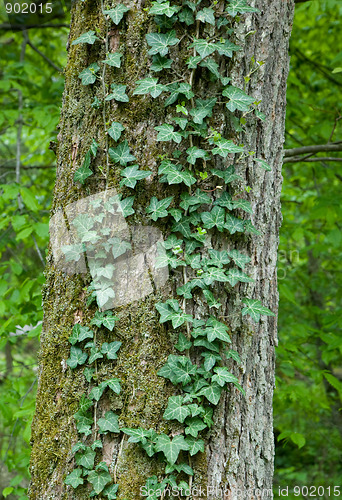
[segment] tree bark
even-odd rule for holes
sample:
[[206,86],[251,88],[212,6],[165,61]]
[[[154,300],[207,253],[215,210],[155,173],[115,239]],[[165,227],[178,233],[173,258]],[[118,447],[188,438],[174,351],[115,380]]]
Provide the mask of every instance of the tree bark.
[[[214,413],[214,425],[209,434],[205,453],[196,455],[192,464],[194,470],[193,487],[205,491],[210,499],[262,499],[266,494],[261,490],[272,490],[274,444],[272,422],[272,399],[274,384],[274,349],[277,339],[277,318],[263,317],[258,324],[241,318],[241,299],[245,296],[260,300],[275,313],[278,306],[276,263],[279,227],[281,223],[280,200],[284,131],[286,82],[288,70],[288,47],[294,2],[285,0],[257,0],[255,4],[261,14],[246,15],[236,29],[237,44],[244,48],[235,55],[229,71],[233,85],[243,88],[245,76],[251,68],[251,59],[264,62],[246,85],[248,93],[262,102],[261,109],[266,116],[265,122],[248,118],[242,138],[244,144],[273,168],[267,172],[253,165],[251,158],[236,168],[243,179],[238,188],[239,192],[249,185],[251,189],[247,196],[253,207],[252,223],[262,233],[239,242],[234,238],[221,242],[225,247],[247,249],[252,260],[247,269],[255,283],[236,285],[232,294],[221,285],[217,290],[224,307],[221,313],[231,330],[232,348],[239,352],[242,362],[238,367],[232,364],[230,368],[246,391],[246,398],[235,389],[226,391]],[[67,273],[57,266],[50,248],[46,270],[46,283],[43,296],[45,316],[41,341],[39,381],[36,411],[32,429],[32,446],[30,499],[89,499],[89,491],[81,486],[75,490],[63,483],[73,466],[72,446],[78,439],[73,417],[82,394],[89,390],[81,371],[67,369],[65,363],[70,350],[68,338],[75,323],[89,324],[94,315],[94,306],[87,307],[84,288],[87,283],[86,276]],[[100,417],[111,408],[118,413],[122,426],[152,428],[159,432],[169,432],[162,415],[174,388],[156,373],[173,351],[172,332],[160,323],[155,303],[176,296],[177,272],[161,289],[157,289],[142,299],[116,309],[119,319],[113,337],[123,342],[118,359],[106,368],[107,373],[122,379],[121,396],[100,400],[97,412]],[[74,170],[79,167],[93,137],[100,145],[101,158],[97,159],[97,167],[105,164],[105,140],[102,114],[91,106],[95,96],[101,93],[101,84],[85,86],[80,84],[79,73],[91,63],[105,58],[105,50],[100,42],[69,47],[69,58],[65,73],[66,79],[61,116],[57,160],[57,175],[52,211],[54,215],[81,199],[106,189],[106,182],[99,168],[83,190],[73,182]],[[129,105],[109,105],[106,120],[124,123],[128,142],[141,167],[157,172],[157,155],[166,151],[157,141],[154,127],[165,122],[165,110],[155,99],[130,94]],[[115,75],[115,82],[127,85],[128,92],[134,89],[134,82],[146,75],[149,65],[145,35],[153,30],[153,17],[148,15],[141,0],[125,1],[131,9],[126,18],[124,28],[112,26],[109,36],[110,51],[119,47],[124,53],[124,65]],[[161,464],[121,436],[114,439],[104,438],[103,457],[119,484],[118,499],[137,499],[148,476],[162,474]],[[72,10],[70,41],[97,26],[103,34],[106,28],[99,2],[76,1]],[[134,225],[150,225],[143,211],[152,196],[163,198],[171,194],[155,175],[136,188],[137,209],[133,219]],[[213,124],[223,131],[230,130],[226,115],[221,112],[214,113]],[[111,169],[110,186],[120,191],[118,170]],[[194,313],[204,311],[204,305],[195,299],[190,307]],[[174,52],[182,62],[181,45]],[[185,69],[180,65],[176,69],[181,75]],[[167,228],[159,223],[158,228],[164,232]]]

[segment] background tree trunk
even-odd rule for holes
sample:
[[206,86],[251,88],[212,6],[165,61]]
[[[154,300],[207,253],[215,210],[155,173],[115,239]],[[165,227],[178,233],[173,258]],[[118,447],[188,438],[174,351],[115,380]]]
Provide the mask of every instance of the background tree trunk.
[[[273,171],[267,172],[252,165],[252,159],[237,168],[243,179],[241,190],[248,185],[252,188],[248,196],[254,208],[252,221],[262,234],[245,239],[243,244],[252,258],[248,271],[256,283],[236,285],[229,295],[223,286],[218,289],[224,308],[222,314],[232,331],[233,348],[239,352],[243,364],[230,367],[246,391],[246,399],[236,389],[225,392],[214,414],[215,424],[211,430],[205,453],[195,457],[192,465],[195,471],[193,486],[218,488],[227,492],[223,498],[263,498],[256,489],[271,489],[273,473],[272,397],[274,384],[274,347],[277,335],[276,318],[263,318],[257,324],[241,319],[241,299],[247,294],[276,312],[278,300],[276,272],[276,256],[281,218],[280,205],[282,150],[284,134],[286,79],[288,70],[288,45],[294,3],[282,0],[258,0],[255,5],[262,12],[257,15],[247,15],[237,28],[237,44],[245,49],[236,53],[229,71],[233,84],[241,88],[252,65],[251,58],[265,62],[247,85],[248,93],[262,102],[261,108],[267,118],[264,122],[247,119],[243,143],[271,165]],[[94,315],[94,308],[86,306],[84,287],[87,281],[81,276],[66,274],[56,266],[50,250],[46,272],[47,281],[44,292],[44,326],[41,340],[39,385],[35,418],[33,422],[30,499],[46,499],[89,498],[89,491],[80,487],[76,491],[64,484],[65,475],[71,471],[73,461],[72,446],[78,439],[73,417],[82,394],[87,392],[88,386],[81,371],[66,369],[65,365],[70,349],[68,338],[75,323],[87,324]],[[177,280],[175,276],[160,290],[115,311],[120,319],[114,332],[123,342],[119,357],[114,366],[108,366],[108,373],[121,379],[123,390],[119,397],[101,401],[97,413],[101,415],[110,408],[120,412],[120,423],[126,427],[154,428],[158,432],[168,432],[162,415],[174,388],[156,373],[173,349],[169,330],[159,323],[159,315],[155,309],[155,303],[175,295]],[[84,189],[80,189],[73,181],[75,169],[79,167],[93,137],[98,141],[103,155],[97,166],[105,163],[103,151],[106,145],[101,113],[90,106],[96,94],[100,96],[101,84],[82,86],[78,74],[92,62],[104,59],[105,51],[101,43],[97,42],[92,46],[85,44],[70,47],[61,117],[57,162],[57,176],[52,213],[56,213],[82,197],[105,190],[107,184],[98,168]],[[165,122],[165,111],[155,99],[130,95],[129,105],[109,104],[107,121],[119,121],[126,126],[126,137],[141,167],[157,172],[157,155],[166,151],[156,141],[154,127]],[[114,82],[128,85],[128,92],[134,88],[134,82],[146,75],[149,64],[145,35],[153,28],[153,19],[144,9],[144,1],[131,0],[124,27],[119,29],[112,25],[109,37],[109,47],[112,52],[119,46],[124,53],[124,63]],[[119,487],[118,499],[137,499],[147,477],[162,472],[161,464],[121,437],[113,440],[106,436],[104,441],[103,458],[115,473]],[[100,2],[78,2],[73,6],[70,41],[96,27],[104,34],[106,28]],[[163,198],[169,194],[154,177],[136,189],[137,208],[133,224],[149,225],[143,210],[152,196]],[[118,189],[120,178],[117,170],[111,169],[110,185]],[[222,128],[222,113],[217,113],[212,121]],[[203,305],[193,300],[192,312],[203,310]],[[239,497],[238,489],[251,492]],[[222,498],[216,493],[211,493],[208,498]],[[181,66],[176,70],[182,74],[185,68]],[[256,29],[255,35],[245,35]],[[178,57],[181,65],[181,46]]]

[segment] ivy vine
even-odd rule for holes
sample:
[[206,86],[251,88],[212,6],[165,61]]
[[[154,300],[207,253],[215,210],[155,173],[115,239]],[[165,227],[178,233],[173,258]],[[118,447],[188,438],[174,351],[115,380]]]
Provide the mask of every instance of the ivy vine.
[[[235,87],[224,70],[240,47],[233,43],[234,27],[246,14],[259,12],[242,0],[218,1],[151,1],[147,11],[154,19],[156,30],[145,35],[151,62],[148,74],[137,82],[133,90],[116,83],[107,84],[106,70],[119,72],[124,55],[119,51],[111,53],[108,48],[108,34],[111,24],[119,25],[130,10],[121,2],[112,7],[101,6],[107,29],[104,36],[93,30],[81,34],[71,45],[104,42],[106,59],[92,63],[79,74],[82,85],[102,85],[102,101],[97,96],[91,105],[102,113],[106,146],[105,150],[107,189],[110,167],[120,168],[121,186],[134,189],[138,183],[153,173],[140,168],[125,135],[125,127],[119,122],[108,123],[106,102],[113,100],[122,107],[129,103],[131,94],[162,101],[167,111],[167,121],[156,128],[156,141],[170,143],[174,154],[159,156],[159,181],[168,185],[180,185],[179,197],[172,195],[162,199],[153,196],[145,212],[152,221],[167,219],[169,230],[156,264],[156,268],[182,269],[182,283],[177,289],[177,297],[155,304],[162,324],[170,324],[179,331],[175,350],[180,354],[171,354],[157,374],[175,385],[175,395],[170,397],[163,418],[181,425],[183,431],[173,436],[150,429],[120,427],[118,416],[109,410],[102,419],[97,417],[97,404],[106,390],[121,394],[120,380],[116,378],[101,380],[99,365],[117,359],[122,341],[105,342],[99,345],[96,332],[103,328],[113,333],[118,319],[106,306],[115,295],[111,282],[115,267],[106,260],[109,252],[117,258],[130,249],[130,243],[111,234],[111,228],[105,224],[107,212],[120,214],[126,218],[134,213],[134,195],[124,198],[119,194],[93,205],[101,210],[93,217],[81,212],[72,222],[77,235],[77,243],[62,247],[66,261],[77,262],[86,251],[93,278],[89,288],[88,305],[95,300],[99,308],[89,326],[75,325],[69,338],[71,346],[67,365],[73,370],[81,368],[89,385],[88,394],[82,396],[75,418],[80,439],[73,448],[76,467],[66,476],[65,483],[75,488],[87,482],[92,485],[91,497],[101,495],[109,499],[116,499],[118,487],[114,470],[114,482],[106,463],[97,461],[97,451],[103,449],[102,436],[108,433],[128,435],[130,443],[138,443],[150,458],[157,455],[165,461],[165,473],[162,479],[155,476],[148,478],[145,487],[149,500],[157,499],[168,486],[187,492],[192,483],[192,457],[205,449],[205,434],[213,423],[213,411],[228,383],[244,393],[238,379],[226,367],[228,358],[240,363],[239,354],[230,348],[229,328],[219,315],[221,304],[214,294],[215,284],[222,283],[231,290],[237,283],[248,283],[254,280],[244,271],[251,258],[237,250],[219,250],[206,246],[207,234],[260,234],[248,218],[252,211],[251,204],[233,189],[233,183],[241,178],[235,172],[235,165],[250,156],[262,169],[271,170],[265,160],[256,158],[238,141],[239,133],[243,132],[247,114],[254,114],[255,119],[264,119],[257,102],[242,89]],[[93,139],[81,165],[74,174],[74,182],[84,186],[93,172],[91,166],[98,153],[99,144]],[[229,111],[232,130],[230,139],[225,137],[210,125],[212,115],[225,108]],[[259,301],[245,297],[243,301],[242,316],[249,315],[256,323],[262,315],[275,315]],[[189,53],[183,75],[174,75],[172,49],[182,43]],[[187,312],[187,301],[193,298],[193,293],[200,294],[209,311],[206,317],[196,318]],[[216,83],[207,87],[205,97],[197,87],[196,80],[199,70],[206,81]],[[263,62],[252,60],[251,70],[245,77],[246,84]],[[217,182],[215,190],[207,190],[203,187],[210,177]]]

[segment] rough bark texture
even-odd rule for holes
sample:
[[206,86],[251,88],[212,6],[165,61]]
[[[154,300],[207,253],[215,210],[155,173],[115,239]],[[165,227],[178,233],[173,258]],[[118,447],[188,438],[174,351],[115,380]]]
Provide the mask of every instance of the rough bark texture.
[[[286,80],[288,69],[288,44],[292,19],[293,3],[285,0],[258,0],[255,6],[262,10],[260,15],[247,15],[244,22],[238,26],[237,43],[245,48],[235,56],[229,74],[237,86],[243,85],[243,77],[250,69],[252,57],[265,63],[249,82],[248,93],[263,101],[261,108],[267,117],[264,122],[249,119],[243,141],[260,158],[266,158],[273,171],[267,172],[250,164],[239,167],[246,184],[252,188],[248,196],[254,208],[253,223],[263,234],[239,241],[234,238],[228,245],[247,249],[253,259],[247,271],[256,280],[253,284],[236,286],[229,296],[224,287],[219,288],[220,301],[225,301],[224,316],[232,331],[233,348],[239,352],[243,364],[230,366],[247,392],[246,399],[236,390],[225,393],[215,413],[215,424],[209,436],[206,452],[193,460],[195,474],[192,484],[206,492],[207,485],[212,489],[207,498],[246,499],[266,498],[260,490],[272,490],[274,442],[272,428],[272,398],[274,383],[274,349],[277,335],[276,318],[264,318],[257,324],[241,319],[241,300],[247,293],[250,298],[259,299],[273,311],[277,310],[278,300],[276,270],[276,258],[279,228],[281,221],[280,204],[282,152],[284,132]],[[95,308],[86,307],[84,288],[87,282],[83,276],[68,275],[56,267],[50,252],[46,273],[47,281],[44,292],[45,317],[40,356],[40,371],[36,414],[33,424],[30,499],[89,499],[89,491],[80,487],[76,491],[64,484],[65,475],[73,468],[72,445],[78,440],[73,415],[77,411],[79,398],[89,389],[81,370],[64,369],[70,348],[68,338],[76,321],[86,325],[94,315]],[[156,374],[173,348],[174,335],[160,323],[154,304],[174,294],[177,278],[172,278],[163,289],[116,311],[120,318],[115,331],[123,343],[118,360],[105,372],[122,379],[123,394],[100,401],[98,412],[99,417],[110,408],[118,412],[122,426],[153,428],[160,432],[170,432],[173,426],[161,419],[173,387]],[[81,198],[105,189],[105,181],[98,169],[85,190],[73,183],[74,170],[79,167],[93,136],[104,150],[105,145],[102,114],[90,107],[95,95],[101,93],[101,85],[81,86],[78,74],[91,63],[105,58],[103,46],[98,42],[91,46],[85,44],[70,47],[61,117],[57,163],[57,175],[52,214]],[[110,103],[107,121],[121,121],[126,126],[126,137],[141,166],[156,171],[160,143],[156,143],[154,127],[164,122],[165,110],[158,102],[146,97],[130,95],[130,103],[126,105]],[[107,72],[108,80],[128,85],[128,90],[134,88],[134,82],[145,76],[148,62],[145,34],[152,29],[152,20],[143,9],[143,0],[124,2],[132,8],[122,29],[111,28],[109,43],[113,52],[119,45],[124,54],[123,69],[116,73]],[[118,499],[137,499],[147,477],[162,471],[160,463],[150,458],[136,446],[106,437],[103,458],[115,472],[119,488]],[[105,30],[99,2],[78,2],[72,7],[71,40],[91,29]],[[154,178],[137,186],[136,197],[139,205],[133,218],[133,224],[149,224],[144,215],[143,208],[152,196],[165,197],[164,187]],[[117,169],[110,172],[110,187],[117,187],[120,177]],[[184,58],[181,47],[174,50],[179,59],[179,73],[183,72]],[[213,124],[225,129],[221,113],[213,117]],[[199,301],[193,301],[193,312],[203,311],[205,306]],[[256,31],[255,35],[245,36],[251,30]]]

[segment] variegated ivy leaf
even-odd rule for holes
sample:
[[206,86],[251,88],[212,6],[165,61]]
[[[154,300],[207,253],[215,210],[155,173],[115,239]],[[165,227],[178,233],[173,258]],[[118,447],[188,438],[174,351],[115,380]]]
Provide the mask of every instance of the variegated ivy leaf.
[[225,384],[230,383],[238,383],[238,379],[232,374],[230,373],[226,367],[217,367],[213,370],[217,373],[212,377],[212,381],[218,383],[222,388]]
[[130,153],[130,149],[127,140],[126,140],[122,142],[115,148],[109,148],[109,154],[111,158],[115,163],[119,163],[123,166],[125,166],[130,162],[136,160],[136,157]]
[[164,85],[160,84],[158,84],[158,78],[147,78],[136,81],[137,85],[133,93],[135,95],[142,95],[149,94],[154,98],[158,97],[164,90],[166,90]]
[[228,251],[228,254],[237,266],[241,268],[243,270],[245,265],[251,261],[251,258],[246,255],[243,254],[236,250],[230,250],[232,251]]
[[205,160],[206,159],[207,159],[209,155],[208,154],[205,150],[198,148],[195,146],[188,148],[186,152],[188,154],[187,159],[188,162],[193,165],[195,164],[197,159],[201,158]]
[[221,393],[222,393],[222,389],[217,383],[213,383],[207,387],[202,388],[198,393],[198,395],[202,395],[205,396],[208,401],[215,405],[217,405],[220,399]]
[[125,128],[121,123],[117,122],[113,122],[111,126],[108,130],[107,133],[115,140],[113,141],[118,141],[121,135],[121,134],[125,129]]
[[82,477],[82,470],[81,468],[77,469],[72,470],[72,472],[68,474],[64,482],[66,485],[70,485],[75,489],[80,485],[84,483],[84,481]]
[[138,180],[141,180],[150,176],[152,173],[151,171],[139,170],[139,165],[132,165],[134,166],[127,167],[124,169],[120,171],[120,176],[121,175],[126,178],[124,179],[120,182],[120,186],[126,185],[127,187],[134,188],[136,185]]
[[96,63],[92,63],[92,64],[82,71],[78,76],[82,81],[83,86],[84,85],[88,85],[94,83],[96,80],[96,74],[99,70],[100,68],[98,64]]
[[187,418],[186,423],[187,427],[185,429],[185,434],[189,434],[194,437],[196,438],[197,437],[199,432],[205,429],[207,426],[200,418],[196,417],[194,418]]
[[173,126],[166,123],[162,125],[154,128],[159,132],[157,136],[157,141],[170,141],[172,140],[176,142],[176,143],[180,143],[182,140],[182,136],[179,132],[175,132]]
[[160,15],[164,15],[170,18],[181,9],[177,6],[170,6],[170,2],[169,1],[161,3],[162,2],[152,2],[152,7],[149,11],[150,14]]
[[156,452],[162,452],[170,464],[174,464],[177,460],[181,450],[189,450],[190,446],[187,444],[182,435],[177,435],[170,439],[170,437],[165,434],[160,434],[157,438],[155,448]]
[[120,431],[117,415],[112,412],[113,411],[107,411],[104,418],[100,418],[98,421],[98,426],[101,434],[110,431],[108,432],[119,433]]
[[122,54],[118,52],[113,52],[115,53],[107,53],[106,55],[106,59],[102,61],[104,63],[108,65],[113,67],[120,68],[121,66],[121,62]]
[[248,111],[250,106],[255,100],[253,97],[248,96],[245,92],[238,88],[233,86],[228,86],[223,90],[222,95],[229,98],[229,102],[225,105],[229,110],[233,112],[236,110],[244,111]]
[[217,99],[215,98],[211,98],[206,100],[200,99],[196,99],[196,107],[190,110],[190,114],[192,115],[193,119],[193,121],[197,124],[202,124],[204,119],[204,118],[213,116],[212,115],[212,110],[216,103]]
[[227,275],[229,282],[232,286],[234,286],[239,282],[249,283],[250,282],[254,282],[254,280],[247,275],[242,271],[239,269],[235,268],[233,269],[229,269],[227,273]]
[[104,14],[109,16],[114,23],[114,24],[118,25],[122,19],[124,14],[130,9],[123,4],[118,4],[117,6],[112,9],[106,10],[103,11]]
[[149,207],[147,207],[146,212],[150,214],[151,214],[151,219],[155,221],[159,218],[165,217],[168,215],[168,211],[166,210],[169,206],[173,200],[173,196],[164,199],[160,201],[155,197],[152,197],[150,203]]
[[111,87],[112,91],[104,100],[108,101],[113,99],[119,102],[129,102],[129,98],[125,92],[127,87],[128,86],[124,85],[111,84]]
[[87,32],[82,34],[82,35],[72,42],[72,45],[80,44],[81,43],[94,44],[95,41],[99,39],[95,34],[95,31],[91,30]]
[[231,340],[227,332],[228,331],[228,327],[223,323],[217,320],[212,316],[211,315],[206,324],[206,327],[205,332],[207,336],[209,342],[212,342],[218,338],[218,339],[229,343],[232,341]]
[[259,165],[259,166],[267,171],[271,171],[272,170],[270,166],[265,160],[257,158],[254,158],[254,162],[255,160]]
[[216,206],[209,212],[202,212],[201,214],[201,218],[203,222],[203,224],[206,229],[210,229],[216,226],[220,232],[224,229],[225,219],[225,212],[224,208],[217,206]]
[[153,55],[152,64],[150,68],[152,71],[157,72],[161,71],[164,69],[170,69],[173,61],[171,59],[164,57],[159,54],[158,54],[154,56]]
[[250,315],[253,320],[253,321],[258,322],[260,319],[261,315],[271,316],[275,316],[275,314],[261,304],[261,301],[257,300],[249,299],[243,299],[242,301],[245,305],[245,306],[242,311],[242,316],[249,315]]
[[147,52],[151,55],[159,54],[164,57],[168,52],[170,46],[176,45],[179,41],[174,30],[172,30],[165,34],[159,33],[151,33],[146,35],[147,44],[152,48]]
[[162,417],[167,420],[177,420],[182,423],[183,423],[186,418],[191,414],[189,407],[183,404],[183,396],[171,396],[168,401],[168,405]]
[[95,295],[97,302],[98,306],[101,308],[107,303],[110,298],[114,298],[115,297],[115,293],[112,287],[109,286],[109,287],[96,290]]
[[243,14],[247,13],[260,12],[259,10],[255,8],[250,6],[246,1],[247,0],[229,0],[229,4],[226,8],[226,10],[230,16],[234,17],[238,14]]
[[231,233],[229,234],[233,234],[237,232],[244,232],[245,228],[244,221],[233,216],[227,213],[226,218],[226,222],[224,227]]
[[198,12],[196,16],[196,20],[198,20],[204,23],[208,23],[212,25],[216,25],[215,24],[214,10],[211,8],[204,8]]
[[228,154],[232,154],[241,153],[244,151],[244,147],[235,145],[233,141],[225,139],[221,139],[217,141],[212,144],[215,146],[212,151],[213,154],[223,156],[221,157],[226,158]]

